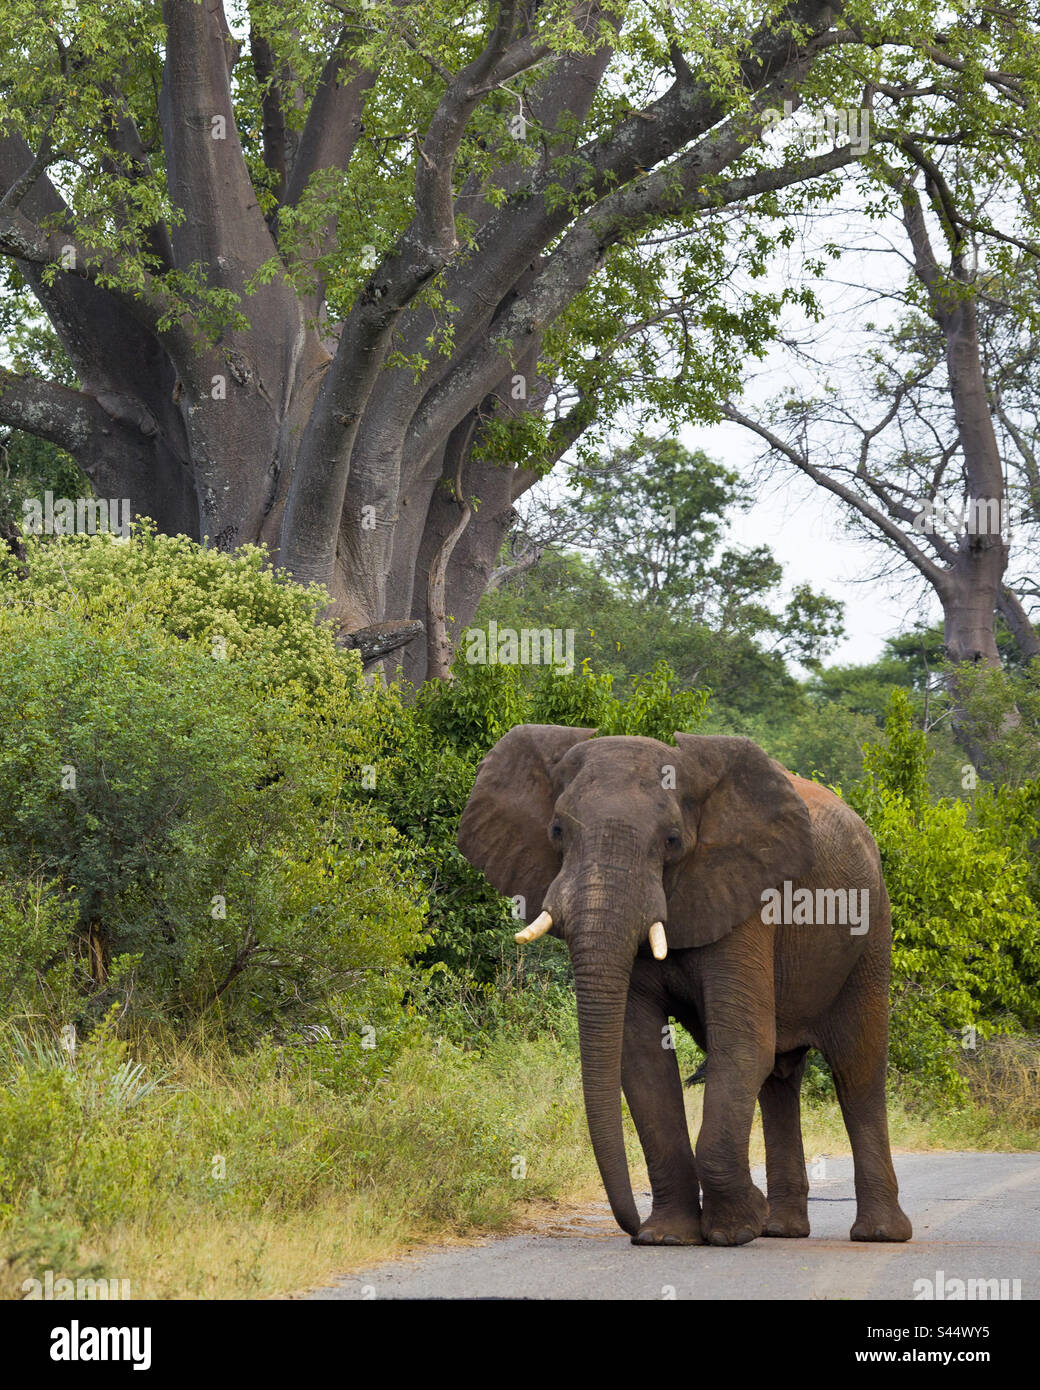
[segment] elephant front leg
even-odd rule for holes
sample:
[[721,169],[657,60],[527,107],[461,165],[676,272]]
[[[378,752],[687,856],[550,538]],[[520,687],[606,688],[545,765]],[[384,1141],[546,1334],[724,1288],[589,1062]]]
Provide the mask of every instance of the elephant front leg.
[[745,1244],[763,1233],[769,1215],[765,1195],[752,1183],[749,1162],[750,1135],[758,1092],[773,1069],[775,1058],[775,1023],[771,937],[752,920],[706,949],[701,961],[703,983],[707,1062],[703,1117],[696,1144],[696,1159],[702,1190],[702,1234],[709,1244],[725,1246]]
[[696,1158],[703,1194],[702,1231],[705,1242],[719,1246],[744,1245],[764,1233],[769,1210],[765,1196],[752,1182],[749,1163],[749,1143],[756,1099],[764,1074],[772,1067],[772,1058],[752,1052],[747,1056],[714,1053],[709,1046],[703,1117],[696,1147]]
[[653,1200],[652,1211],[631,1241],[638,1245],[690,1245],[702,1243],[698,1177],[686,1119],[682,1085],[665,1004],[661,1000],[641,991],[636,983],[641,962],[637,961],[627,1007],[622,1055],[622,1084],[646,1160]]

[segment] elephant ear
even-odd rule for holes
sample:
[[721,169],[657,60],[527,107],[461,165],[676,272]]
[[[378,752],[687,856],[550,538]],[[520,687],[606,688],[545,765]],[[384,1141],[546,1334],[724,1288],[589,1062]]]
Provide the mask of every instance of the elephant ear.
[[559,870],[561,858],[549,841],[548,828],[559,789],[554,784],[555,768],[570,749],[593,736],[596,730],[547,725],[518,725],[503,736],[482,760],[471,795],[461,817],[456,843],[465,857],[484,874],[500,894],[524,897],[528,922],[542,910],[543,896]]
[[671,868],[665,882],[668,903],[667,940],[675,948],[703,946],[719,939],[761,909],[763,891],[804,877],[812,866],[814,855],[810,814],[781,765],[748,739],[676,734],[679,757],[676,785],[682,796],[685,814],[695,827],[696,839],[691,853]]

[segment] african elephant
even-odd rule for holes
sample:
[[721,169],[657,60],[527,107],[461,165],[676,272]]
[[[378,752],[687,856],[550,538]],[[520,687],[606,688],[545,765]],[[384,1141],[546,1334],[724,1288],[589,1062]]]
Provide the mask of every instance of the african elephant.
[[[531,925],[517,935],[525,942],[549,930],[568,944],[575,980],[584,1099],[593,1148],[614,1216],[636,1244],[744,1244],[760,1235],[798,1237],[809,1233],[799,1094],[807,1049],[817,1047],[829,1061],[853,1151],[857,1208],[852,1240],[906,1241],[912,1229],[898,1202],[885,1110],[891,927],[888,900],[875,843],[860,818],[828,789],[791,774],[748,739],[677,734],[674,745],[638,736],[594,736],[596,730],[524,724],[508,732],[484,758],[459,826],[458,847],[501,893],[522,898]],[[703,1118],[694,1156],[685,1119],[682,1084],[668,1029],[670,1015],[680,1022],[708,1054]],[[650,1217],[639,1222],[622,1139],[622,1086],[646,1157],[653,1199]],[[750,1179],[749,1142],[756,1097],[761,1105],[766,1146],[768,1201]]]

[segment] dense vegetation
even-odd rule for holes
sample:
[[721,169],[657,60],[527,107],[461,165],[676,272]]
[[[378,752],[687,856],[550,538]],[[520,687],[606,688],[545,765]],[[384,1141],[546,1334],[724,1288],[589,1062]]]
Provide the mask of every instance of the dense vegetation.
[[[459,855],[453,836],[480,757],[505,730],[522,721],[569,723],[669,739],[675,730],[749,732],[800,770],[838,781],[880,842],[894,908],[893,1087],[925,1124],[937,1103],[983,1141],[1036,1142],[1027,1112],[1012,1121],[1013,1085],[1000,1123],[983,1108],[997,1057],[1029,1076],[1029,1032],[1040,1028],[1040,895],[1032,855],[1040,788],[1010,738],[1007,783],[937,797],[933,763],[945,758],[947,785],[960,759],[942,737],[920,730],[925,696],[913,664],[931,636],[893,643],[876,668],[818,670],[803,683],[777,668],[774,688],[742,708],[679,676],[669,664],[580,661],[573,670],[455,662],[455,680],[413,691],[362,676],[356,655],[340,651],[320,616],[323,597],[272,572],[256,548],[227,555],[139,527],[130,541],[108,536],[30,539],[0,560],[0,1011],[0,1239],[11,1289],[39,1268],[127,1273],[152,1292],[216,1291],[222,1258],[201,1233],[216,1226],[237,1261],[234,1290],[277,1288],[273,1267],[303,1283],[317,1271],[429,1231],[505,1221],[519,1197],[549,1197],[596,1185],[582,1115],[566,951],[551,939],[521,956],[510,908]],[[488,612],[534,625],[544,593],[530,574],[524,588],[490,595]],[[1019,671],[1012,695],[988,677],[975,702],[978,726],[999,729],[1002,701],[1035,691],[1035,677]],[[809,1125],[834,1123],[827,1073],[817,1064],[807,1087],[822,1108]],[[142,1252],[168,1239],[188,1257],[157,1274]],[[692,1042],[681,1040],[682,1063],[697,1061]],[[249,1242],[262,1226],[269,1257]],[[754,636],[733,637],[754,660]]]

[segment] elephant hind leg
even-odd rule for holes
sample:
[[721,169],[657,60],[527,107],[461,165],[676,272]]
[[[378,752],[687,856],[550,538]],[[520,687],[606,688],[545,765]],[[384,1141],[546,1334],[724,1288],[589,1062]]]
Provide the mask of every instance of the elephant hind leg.
[[886,1095],[888,1013],[887,972],[882,986],[859,968],[867,962],[859,962],[835,1008],[841,1019],[826,1030],[819,1043],[830,1065],[853,1152],[857,1215],[849,1236],[854,1241],[901,1242],[911,1239],[912,1226],[898,1202],[898,1185],[892,1163],[887,1120]]
[[769,1211],[763,1235],[791,1238],[808,1236],[810,1231],[807,1206],[809,1185],[806,1173],[800,1119],[800,1089],[806,1061],[807,1048],[802,1048],[777,1056],[777,1066],[763,1084],[759,1093],[766,1153],[768,1207]]

